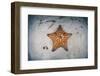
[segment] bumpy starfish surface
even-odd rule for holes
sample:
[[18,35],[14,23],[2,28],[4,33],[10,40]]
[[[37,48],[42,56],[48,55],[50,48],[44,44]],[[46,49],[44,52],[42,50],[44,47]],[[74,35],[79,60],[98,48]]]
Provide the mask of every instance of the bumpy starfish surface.
[[53,33],[47,34],[48,37],[52,40],[53,44],[52,50],[53,52],[57,50],[56,49],[60,48],[61,47],[65,49],[67,52],[68,50],[68,44],[67,46],[68,42],[69,37],[73,34],[72,33],[68,33],[64,31],[61,25],[59,25],[59,26],[55,32]]

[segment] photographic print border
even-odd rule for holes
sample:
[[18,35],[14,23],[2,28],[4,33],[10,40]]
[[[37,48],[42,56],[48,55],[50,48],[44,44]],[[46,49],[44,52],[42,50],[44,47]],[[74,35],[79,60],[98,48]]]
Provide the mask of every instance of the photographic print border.
[[[17,74],[32,73],[48,72],[64,71],[80,70],[93,69],[97,69],[97,7],[91,6],[85,6],[69,5],[54,4],[40,3],[33,3],[29,2],[31,3],[25,2],[15,2],[11,3],[11,72]],[[58,8],[63,9],[72,9],[76,10],[74,9],[85,10],[93,10],[95,14],[93,15],[95,16],[94,19],[94,27],[95,25],[94,30],[94,52],[95,50],[94,54],[94,58],[95,56],[94,61],[94,65],[92,66],[93,65],[87,66],[70,67],[54,68],[50,68],[38,69],[34,69],[20,70],[20,9],[22,6],[29,7],[35,7],[50,8],[55,8],[60,9]]]

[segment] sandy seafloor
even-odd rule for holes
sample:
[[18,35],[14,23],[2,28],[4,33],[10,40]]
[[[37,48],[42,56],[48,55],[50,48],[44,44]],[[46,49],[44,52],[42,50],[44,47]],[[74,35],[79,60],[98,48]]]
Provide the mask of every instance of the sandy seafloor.
[[[71,17],[65,16],[67,17],[57,16],[50,16],[34,15],[29,15],[28,18],[28,60],[50,60],[54,59],[52,60],[61,59],[73,59],[88,58],[88,18],[86,17]],[[62,48],[59,48],[54,52],[51,51],[52,49],[53,44],[51,39],[47,36],[47,34],[55,32],[58,29],[56,28],[60,25],[62,25],[62,29],[63,28],[65,32],[72,33],[72,36],[69,38],[68,43],[68,51],[66,51]],[[43,49],[44,46],[45,48],[45,46],[49,48],[47,49]]]

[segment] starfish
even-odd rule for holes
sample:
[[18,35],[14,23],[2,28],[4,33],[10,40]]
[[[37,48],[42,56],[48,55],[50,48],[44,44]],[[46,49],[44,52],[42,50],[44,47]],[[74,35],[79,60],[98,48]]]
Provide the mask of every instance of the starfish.
[[53,33],[47,34],[47,36],[51,39],[53,43],[52,52],[57,51],[55,50],[61,47],[65,49],[65,51],[68,51],[68,44],[67,46],[68,42],[69,37],[73,34],[72,33],[68,33],[64,31],[61,25],[59,25],[59,26],[55,32]]

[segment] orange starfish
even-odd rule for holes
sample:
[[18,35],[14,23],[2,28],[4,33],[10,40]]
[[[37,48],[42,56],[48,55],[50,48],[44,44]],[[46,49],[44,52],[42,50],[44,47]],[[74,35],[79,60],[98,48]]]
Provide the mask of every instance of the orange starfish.
[[63,48],[67,51],[68,51],[68,45],[67,45],[69,37],[73,34],[72,33],[68,33],[64,31],[61,25],[59,25],[59,26],[56,31],[56,32],[49,34],[46,35],[53,41],[53,46],[52,50],[53,52],[58,48],[62,47]]

